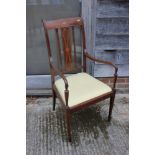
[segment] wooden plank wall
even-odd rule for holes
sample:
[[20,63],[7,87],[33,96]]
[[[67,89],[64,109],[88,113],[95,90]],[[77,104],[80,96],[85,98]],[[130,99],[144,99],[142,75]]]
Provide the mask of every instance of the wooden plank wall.
[[[82,18],[84,19],[84,23],[86,38],[86,44],[87,52],[91,54],[91,55],[95,55],[94,51],[95,43],[96,27],[96,10],[97,0],[84,0],[80,1],[82,2]],[[87,71],[92,74],[94,73],[94,63],[88,62],[87,67]]]
[[[117,65],[119,69],[118,74],[120,76],[128,76],[129,74],[129,1],[127,0],[97,0],[97,4],[95,12],[96,12],[96,22],[95,45],[94,52],[96,57],[102,59],[108,60],[111,61]],[[101,77],[106,76],[104,77],[109,77],[113,75],[113,73],[110,69],[109,66],[100,64],[99,63],[95,63],[94,68],[94,76],[97,77]]]

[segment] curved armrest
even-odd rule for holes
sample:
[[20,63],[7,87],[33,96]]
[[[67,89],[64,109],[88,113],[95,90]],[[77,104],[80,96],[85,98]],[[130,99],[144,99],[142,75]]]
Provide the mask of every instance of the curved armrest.
[[50,63],[52,70],[53,68],[54,73],[58,74],[63,80],[65,84],[65,88],[67,91],[69,84],[68,86],[68,82],[66,78],[63,73],[58,70],[52,63],[52,58],[50,58]]
[[57,68],[56,70],[56,66],[55,68],[51,63],[52,68],[56,74],[58,74],[63,80],[65,84],[65,88],[67,91],[69,84],[68,86],[68,82],[66,78],[62,72],[60,72]]
[[113,89],[115,89],[116,82],[117,78],[117,75],[118,67],[111,62],[103,60],[98,59],[92,56],[85,51],[84,54],[85,56],[91,60],[105,64],[111,65],[114,69],[115,68],[114,78]]
[[91,60],[102,63],[110,65],[114,67],[116,71],[117,69],[118,71],[118,67],[111,62],[103,60],[98,59],[92,56],[86,52],[84,52],[85,56]]
[[[54,72],[55,73],[59,75],[63,80],[65,84],[65,88],[64,92],[66,104],[67,107],[68,105],[69,92],[68,87],[69,87],[68,82],[66,78],[62,72],[61,72],[55,67],[54,66],[51,61],[50,59],[50,65]],[[52,76],[54,76],[53,74]]]

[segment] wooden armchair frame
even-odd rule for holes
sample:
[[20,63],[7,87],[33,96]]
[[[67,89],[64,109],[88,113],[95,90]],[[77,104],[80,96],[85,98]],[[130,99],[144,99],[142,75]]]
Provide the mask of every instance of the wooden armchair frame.
[[[56,98],[57,97],[58,97],[66,111],[65,113],[67,126],[68,137],[70,142],[71,142],[71,117],[73,113],[77,111],[87,107],[105,99],[110,98],[110,102],[108,120],[109,122],[111,119],[112,111],[114,103],[115,95],[116,92],[115,87],[117,78],[117,74],[118,68],[112,63],[108,61],[100,60],[88,54],[86,50],[84,26],[82,18],[78,17],[74,18],[71,18],[63,19],[52,21],[46,21],[44,20],[42,21],[44,29],[46,41],[48,52],[48,58],[50,69],[52,85],[53,101],[53,110],[55,110]],[[87,59],[112,66],[115,70],[114,74],[112,91],[102,95],[96,97],[81,103],[72,107],[69,107],[68,103],[69,95],[69,88],[68,90],[69,85],[67,79],[64,74],[67,70],[72,70],[76,69],[70,66],[71,62],[72,63],[70,56],[71,49],[70,46],[70,38],[71,32],[70,34],[70,29],[72,30],[72,34],[74,47],[74,60],[76,63],[76,51],[74,35],[74,27],[79,27],[82,33],[82,37],[83,55],[83,61],[81,66],[77,66],[75,67],[82,69],[84,73],[85,71],[86,73],[86,65]],[[57,40],[57,44],[59,52],[61,51],[59,33],[58,35],[58,30],[61,30],[63,46],[63,49],[65,57],[65,68],[61,70],[60,71],[57,67],[56,68],[52,62],[52,51],[51,51],[49,35],[48,30],[52,30],[50,29],[55,29],[55,32]],[[55,79],[56,75],[58,75],[63,79],[65,86],[64,93],[65,99],[65,103],[63,100],[59,92],[55,86]]]

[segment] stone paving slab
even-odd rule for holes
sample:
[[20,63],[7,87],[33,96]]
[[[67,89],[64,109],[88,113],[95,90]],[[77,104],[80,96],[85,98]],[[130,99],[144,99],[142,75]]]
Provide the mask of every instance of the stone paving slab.
[[128,95],[126,94],[117,94],[113,111],[113,117],[111,123],[107,121],[109,102],[109,100],[106,100],[99,103],[86,109],[80,111],[74,114],[72,120],[72,143],[69,143],[67,137],[67,133],[64,120],[64,112],[62,106],[57,99],[56,111],[52,111],[52,98],[27,98],[26,113],[27,127],[26,144],[27,155],[127,155],[129,147],[129,129],[128,112],[129,108]]

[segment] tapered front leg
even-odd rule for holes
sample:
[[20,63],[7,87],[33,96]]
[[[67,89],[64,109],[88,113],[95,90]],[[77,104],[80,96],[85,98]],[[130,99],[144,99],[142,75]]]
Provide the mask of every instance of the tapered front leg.
[[66,113],[66,119],[67,127],[68,139],[70,143],[71,141],[71,114],[69,110],[67,108]]
[[112,111],[114,103],[115,95],[116,91],[114,89],[112,96],[110,98],[110,103],[109,110],[108,121],[111,121]]
[[55,110],[56,98],[56,94],[54,90],[54,88],[52,92],[53,92],[53,112]]

